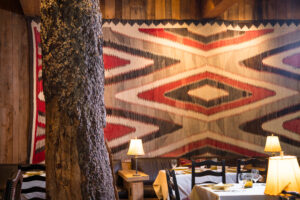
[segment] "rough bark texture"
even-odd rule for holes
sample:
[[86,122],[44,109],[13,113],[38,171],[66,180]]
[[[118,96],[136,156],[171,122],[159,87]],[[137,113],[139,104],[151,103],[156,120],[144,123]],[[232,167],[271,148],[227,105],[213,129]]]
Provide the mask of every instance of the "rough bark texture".
[[41,13],[42,23],[41,30],[43,57],[43,83],[46,102],[46,116],[47,120],[46,129],[46,147],[47,199],[115,199],[114,195],[113,180],[103,134],[102,128],[105,124],[104,89],[104,70],[102,56],[102,44],[101,17],[98,0],[41,0]]
[[118,190],[116,184],[116,178],[114,174],[113,164],[113,160],[111,150],[109,146],[108,145],[107,139],[106,141],[105,139],[105,144],[109,155],[110,167],[112,172],[113,182],[114,187],[115,199],[118,200],[119,200]]

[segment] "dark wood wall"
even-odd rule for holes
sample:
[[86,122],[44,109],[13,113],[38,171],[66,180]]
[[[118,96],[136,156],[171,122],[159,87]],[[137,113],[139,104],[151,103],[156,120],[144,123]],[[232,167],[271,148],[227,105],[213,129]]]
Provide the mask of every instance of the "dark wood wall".
[[25,18],[22,13],[22,7],[12,0],[10,1],[1,1],[0,12],[0,163],[24,163],[27,159],[27,146],[29,115],[29,60],[28,39],[27,28]]
[[[186,19],[202,19],[204,13],[203,8],[205,7],[204,2],[209,1],[217,5],[220,0],[100,0],[103,18],[110,19],[175,19],[179,20]],[[237,0],[231,7],[218,17],[218,19],[231,20],[251,20],[274,19],[300,19],[300,0]]]
[[199,10],[200,6],[199,0],[100,0],[103,18],[110,19],[116,18],[119,19],[179,19],[200,19],[200,14]]
[[228,20],[255,20],[270,19],[268,20],[277,19],[300,19],[300,0],[240,0],[220,16],[221,19]]
[[[0,5],[0,163],[17,163],[26,162],[27,158],[29,119],[29,59],[28,36],[26,22],[20,4],[18,0],[1,0]],[[110,19],[174,19],[178,20],[187,19],[201,19],[203,14],[203,1],[197,0],[100,0],[103,18]],[[273,19],[300,19],[300,1],[296,0],[239,0],[218,17],[218,19],[232,20]],[[220,0],[211,0],[212,2],[216,3]]]

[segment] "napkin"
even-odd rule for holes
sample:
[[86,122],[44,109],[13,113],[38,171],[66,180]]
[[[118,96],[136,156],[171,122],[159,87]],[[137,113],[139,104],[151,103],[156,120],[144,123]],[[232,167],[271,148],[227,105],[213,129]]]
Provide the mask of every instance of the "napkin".
[[227,190],[234,184],[227,184],[219,183],[214,185],[211,187],[213,190]]

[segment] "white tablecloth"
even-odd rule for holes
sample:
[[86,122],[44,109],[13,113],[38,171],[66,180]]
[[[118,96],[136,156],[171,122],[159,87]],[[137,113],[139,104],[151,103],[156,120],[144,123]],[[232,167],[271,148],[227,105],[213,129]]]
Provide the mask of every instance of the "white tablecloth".
[[[165,170],[160,170],[158,175],[153,184],[154,189],[158,198],[160,199],[167,200],[168,198],[168,190],[166,176]],[[191,192],[191,174],[179,174],[181,175],[176,175],[176,178],[181,199],[187,199]],[[196,177],[196,183],[200,182],[210,181],[218,183],[223,181],[221,177],[210,176],[207,176],[203,177]],[[236,177],[236,173],[226,173],[226,183],[235,183]]]
[[278,198],[279,197],[272,196],[268,196],[264,195],[265,185],[266,184],[256,183],[258,184],[253,184],[253,187],[244,189],[241,185],[237,184],[233,184],[233,186],[229,188],[230,189],[225,191],[221,190],[213,190],[209,187],[204,187],[200,185],[195,185],[189,197],[190,200],[277,200]]

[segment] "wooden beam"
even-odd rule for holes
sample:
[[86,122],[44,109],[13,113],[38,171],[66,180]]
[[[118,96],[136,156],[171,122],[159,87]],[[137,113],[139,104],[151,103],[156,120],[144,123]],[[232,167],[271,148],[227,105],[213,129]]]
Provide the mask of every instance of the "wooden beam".
[[213,0],[205,0],[202,9],[203,7],[203,18],[215,18],[221,15],[222,14],[235,3],[239,0],[222,0],[218,2],[220,3],[215,4]]
[[40,16],[40,5],[41,1],[39,0],[20,0],[21,5],[24,13],[24,15],[28,16],[32,16],[32,17],[36,16]]

